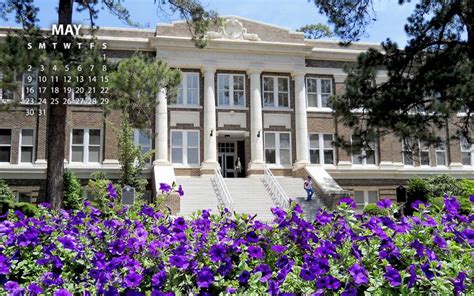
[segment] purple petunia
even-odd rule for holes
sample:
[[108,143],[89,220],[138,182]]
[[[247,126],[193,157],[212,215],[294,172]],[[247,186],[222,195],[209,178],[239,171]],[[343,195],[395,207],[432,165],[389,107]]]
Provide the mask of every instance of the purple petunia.
[[261,273],[262,275],[260,279],[261,282],[267,282],[272,276],[272,269],[266,264],[260,264],[254,269],[254,273],[262,272]]
[[458,214],[458,209],[459,211],[460,206],[456,198],[454,197],[449,198],[448,196],[445,196],[444,201],[444,206],[447,212],[454,215]]
[[458,276],[451,282],[453,282],[454,290],[455,294],[458,295],[462,293],[463,293],[466,288],[464,281],[467,277],[466,273],[464,272],[459,272]]
[[259,247],[254,246],[250,246],[248,249],[249,257],[252,258],[262,259],[263,257],[263,252],[261,248]]
[[64,235],[66,236],[58,237],[58,241],[62,244],[65,249],[74,250],[75,250],[76,242],[75,238],[73,236],[69,235]]
[[72,294],[67,290],[63,288],[61,289],[60,289],[54,292],[54,296],[72,296]]
[[384,275],[385,279],[389,282],[392,287],[399,286],[401,283],[401,276],[398,270],[394,269],[392,266],[388,265],[385,268],[386,271]]
[[132,288],[137,287],[141,284],[143,277],[142,275],[135,272],[136,271],[130,271],[126,276],[124,280],[126,287]]
[[203,288],[209,288],[214,281],[214,275],[212,271],[209,267],[203,267],[197,274],[197,283],[198,287]]
[[238,279],[241,286],[242,285],[247,285],[249,278],[250,280],[250,275],[251,275],[249,271],[245,270],[239,275]]
[[186,256],[174,255],[172,256],[170,256],[169,261],[170,265],[174,266],[178,268],[185,269],[189,266],[189,262]]
[[184,192],[182,186],[180,185],[179,184],[177,192],[180,197],[184,196]]
[[167,274],[165,270],[162,270],[157,273],[153,275],[151,281],[153,288],[162,288],[164,285],[167,279]]
[[226,248],[224,245],[218,244],[214,244],[216,245],[211,246],[209,253],[211,261],[216,262],[224,260],[226,257]]
[[172,189],[172,187],[168,184],[164,183],[160,183],[160,185],[159,190],[163,193],[170,193]]
[[339,205],[344,204],[348,205],[350,208],[355,209],[357,207],[355,202],[352,198],[348,197],[345,197],[340,200],[339,201],[338,203]]
[[363,267],[357,263],[356,263],[349,268],[349,272],[353,279],[355,284],[358,286],[360,285],[367,284],[368,282],[367,272],[364,267]]
[[316,275],[308,269],[301,269],[300,274],[300,276],[303,280],[308,281],[313,281],[316,277]]
[[9,282],[5,283],[5,287],[4,285],[5,290],[11,293],[11,295],[16,295],[22,292],[24,289],[20,287],[20,286],[17,282],[13,281],[7,281]]
[[407,285],[409,289],[410,288],[413,287],[416,283],[417,280],[416,267],[414,264],[411,264],[408,268],[408,272],[410,275]]
[[277,245],[273,245],[272,247],[271,245],[271,250],[274,251],[274,252],[279,254],[284,252],[288,249],[287,248],[286,246]]
[[447,247],[447,243],[443,238],[438,235],[437,235],[433,237],[433,242],[441,249],[446,249]]
[[116,199],[118,196],[117,192],[114,187],[112,182],[110,182],[107,187],[107,189],[108,195],[110,199]]
[[379,201],[376,204],[379,208],[384,209],[391,208],[392,206],[392,201],[389,199],[383,199]]

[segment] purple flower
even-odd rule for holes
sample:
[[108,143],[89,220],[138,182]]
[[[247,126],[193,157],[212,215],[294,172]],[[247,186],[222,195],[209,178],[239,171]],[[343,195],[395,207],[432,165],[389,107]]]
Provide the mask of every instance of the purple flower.
[[443,238],[438,235],[436,235],[435,237],[434,235],[433,242],[439,246],[439,248],[444,249],[448,248],[447,247],[447,243]]
[[132,271],[128,273],[124,281],[126,285],[126,287],[132,288],[137,287],[141,284],[143,277],[143,276],[139,274],[134,271]]
[[212,246],[211,247],[209,252],[211,261],[216,262],[224,260],[226,257],[226,247],[220,244],[216,244]]
[[234,294],[237,290],[235,288],[231,287],[227,287],[226,290],[227,293],[230,294]]
[[178,217],[174,220],[173,224],[174,228],[172,229],[176,232],[180,232],[184,231],[187,227],[186,222],[183,217]]
[[318,209],[315,220],[316,222],[322,225],[326,225],[326,224],[330,223],[333,217],[333,215],[328,213],[325,211],[321,209]]
[[454,197],[448,198],[448,196],[445,196],[444,202],[444,206],[447,212],[454,215],[458,214],[458,211],[460,206],[456,198]]
[[170,265],[183,269],[185,269],[190,265],[186,256],[172,255],[174,256],[170,256],[169,261]]
[[313,272],[308,269],[301,269],[300,274],[300,276],[303,280],[308,281],[313,281],[316,277],[316,276]]
[[118,196],[117,192],[114,187],[112,182],[110,182],[107,187],[108,194],[109,198],[114,199],[116,199]]
[[246,234],[246,240],[250,243],[254,243],[258,242],[259,238],[257,234],[253,231],[252,231]]
[[413,287],[416,283],[417,277],[416,270],[416,266],[413,264],[412,264],[408,267],[408,271],[410,275],[410,276],[408,280],[408,285],[407,283],[408,288],[409,288]]
[[384,199],[379,201],[375,204],[380,208],[383,209],[386,209],[392,207],[392,201],[389,199]]
[[414,248],[416,251],[418,257],[423,257],[424,255],[425,248],[423,244],[417,240],[415,239],[410,245],[410,247]]
[[54,292],[54,296],[72,296],[72,294],[67,290],[63,288],[61,289],[60,289]]
[[395,269],[389,265],[388,264],[385,268],[386,272],[384,275],[384,276],[390,284],[392,287],[399,286],[401,283],[401,276],[398,270]]
[[278,254],[282,253],[287,250],[287,247],[285,246],[277,245],[273,245],[272,247],[271,245],[271,250]]
[[272,271],[270,267],[266,264],[260,264],[254,269],[254,273],[262,272],[261,273],[262,275],[260,279],[261,282],[266,282],[270,279],[272,275]]
[[213,283],[214,279],[214,275],[212,271],[209,267],[203,267],[197,274],[197,283],[198,287],[203,288],[209,288],[212,283]]
[[167,275],[165,270],[161,270],[161,271],[152,276],[151,283],[152,281],[152,286],[155,288],[162,288],[165,283],[167,279]]
[[164,183],[160,183],[160,187],[159,190],[163,192],[161,193],[167,193],[171,192],[172,188],[169,184]]
[[316,287],[319,289],[328,289],[337,290],[340,288],[341,284],[341,283],[338,279],[334,277],[329,275],[330,276],[324,276],[318,279],[316,283]]
[[177,192],[180,197],[184,196],[184,192],[181,185],[179,185],[178,188]]
[[249,257],[252,258],[262,259],[263,257],[263,253],[261,248],[259,247],[254,246],[250,246],[248,249]]
[[420,210],[420,206],[422,205],[426,208],[428,205],[427,203],[419,200],[414,201],[411,205],[411,209],[412,208],[416,210]]
[[427,279],[431,281],[434,277],[434,273],[431,269],[429,260],[428,262],[427,260],[425,263],[421,265],[421,268],[427,278]]
[[469,199],[471,203],[474,203],[474,195],[470,195],[470,198]]
[[240,284],[243,285],[247,285],[248,281],[250,277],[250,272],[246,270],[245,270],[239,275],[238,279]]
[[357,290],[355,288],[349,287],[350,288],[346,288],[341,294],[341,296],[357,296]]
[[268,286],[268,292],[271,296],[278,295],[279,295],[279,285],[276,281],[272,280],[270,280]]
[[458,276],[453,280],[453,284],[455,293],[457,295],[461,294],[466,288],[466,287],[464,284],[464,280],[465,280],[467,276],[465,272],[459,272]]
[[125,243],[123,241],[119,240],[115,240],[109,244],[109,251],[114,255],[121,255],[123,254],[126,247]]
[[13,281],[8,281],[5,285],[4,287],[6,291],[8,291],[12,294],[16,294],[21,292],[24,289],[22,288],[21,288],[17,282]]
[[355,201],[351,198],[349,197],[345,197],[341,199],[338,203],[338,205],[345,204],[347,204],[350,208],[355,209],[357,207]]
[[58,237],[58,241],[62,244],[65,249],[74,250],[75,250],[75,243],[76,241],[74,237],[70,235],[64,235],[66,236]]
[[354,282],[357,286],[361,285],[369,283],[368,282],[367,271],[362,266],[357,263],[355,264],[349,268],[349,272],[353,279],[354,279]]

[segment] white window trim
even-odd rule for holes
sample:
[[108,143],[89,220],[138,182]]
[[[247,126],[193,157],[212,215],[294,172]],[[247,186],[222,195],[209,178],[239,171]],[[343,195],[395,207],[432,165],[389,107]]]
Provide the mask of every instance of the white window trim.
[[[183,72],[182,80],[181,83],[183,87],[182,88],[182,92],[183,102],[181,103],[176,102],[176,103],[169,105],[175,107],[181,106],[186,107],[195,108],[200,106],[200,74],[196,72]],[[197,76],[197,104],[189,104],[187,94],[188,90],[187,85],[188,76]]]
[[[360,164],[355,164],[354,161],[354,156],[351,149],[351,162],[353,166],[364,166],[368,167],[372,166],[373,167],[377,166],[378,162],[378,144],[376,140],[374,140],[374,150],[373,148],[374,154],[374,159],[375,163],[373,164],[367,164],[366,150],[367,149],[362,148],[361,151],[361,156],[363,156],[361,160],[363,162]],[[351,135],[351,145],[353,140]]]
[[[221,107],[240,108],[245,108],[246,106],[246,78],[244,74],[243,74],[218,73],[220,74],[217,74],[217,106]],[[229,76],[229,105],[221,105],[220,102],[220,97],[219,78],[219,77],[223,76]],[[238,76],[243,77],[243,105],[234,105],[234,77],[235,77]]]
[[[140,149],[140,153],[141,151],[141,146],[139,142],[140,132],[141,130],[134,128],[133,131],[133,141],[134,145]],[[144,147],[148,147],[151,149],[148,151],[151,151],[153,147],[152,146],[152,139],[150,136],[149,140],[149,145]],[[151,129],[145,129],[144,132],[149,133],[149,135],[152,136],[152,133]],[[145,162],[145,164],[151,164],[152,162],[152,157]]]
[[[308,141],[310,148],[309,150],[319,150],[319,157],[320,161],[319,165],[335,165],[336,163],[335,147],[333,146],[330,148],[326,148],[324,145],[324,135],[331,135],[334,142],[334,134],[326,133],[310,133],[308,137]],[[332,163],[326,164],[324,160],[324,151],[327,150],[332,150],[333,154],[333,159],[334,163]],[[310,143],[310,136],[313,135],[318,135],[318,142],[319,148],[311,148]],[[308,159],[310,159],[310,155],[308,155]]]
[[[22,128],[20,131],[19,135],[18,158],[18,163],[21,164],[33,164],[35,160],[34,158],[36,149],[35,144],[36,136],[36,132],[34,128]],[[32,161],[30,162],[22,162],[21,157],[22,148],[23,146],[25,147],[32,147]],[[29,145],[23,145],[23,130],[33,130],[33,143],[31,146]]]
[[[285,110],[290,108],[290,81],[289,77],[285,76],[262,75],[262,85],[261,89],[262,93],[262,108],[266,110],[276,109],[280,110],[281,109],[285,109]],[[287,87],[288,91],[286,92],[288,96],[287,106],[279,106],[278,94],[280,93],[278,90],[278,78],[283,78],[287,80]],[[266,93],[270,93],[273,92],[274,102],[273,106],[265,106],[264,103],[264,94]],[[265,91],[264,88],[264,79],[267,78],[272,78],[273,80],[273,91]],[[280,92],[283,93],[285,92]]]
[[11,128],[0,128],[0,129],[5,130],[10,130],[10,144],[0,144],[0,147],[10,147],[10,157],[9,161],[5,162],[0,161],[0,163],[11,163],[12,159],[12,153],[13,155],[12,151],[13,135],[13,129]]
[[[362,210],[366,205],[370,204],[369,201],[369,192],[376,192],[377,196],[377,201],[381,200],[379,194],[377,190],[354,190],[354,201],[355,201],[357,206],[363,206]],[[364,196],[364,202],[363,204],[359,203],[357,203],[355,196],[355,192],[363,192]]]
[[[469,153],[470,155],[470,164],[468,165],[462,165],[465,166],[474,166],[474,143],[471,143],[471,145],[469,149],[463,149],[462,140],[461,138],[460,143],[461,156],[462,158],[462,153]],[[461,160],[462,162],[462,159]]]
[[[69,159],[69,163],[80,164],[98,164],[102,163],[103,155],[103,130],[100,128],[71,128],[70,133],[70,140]],[[92,130],[100,130],[99,162],[89,162],[89,131]],[[73,130],[84,130],[84,134],[83,143],[82,145],[75,144],[75,146],[82,146],[83,148],[83,161],[81,162],[72,161],[73,134]],[[98,145],[91,145],[95,147]]]
[[[291,167],[292,165],[292,145],[291,132],[290,132],[289,132],[267,131],[269,132],[264,132],[264,144],[263,142],[264,148],[264,153],[265,161],[264,159],[265,164],[269,166],[270,167]],[[265,151],[266,149],[265,140],[266,134],[270,134],[271,133],[275,134],[275,163],[267,163],[265,155],[266,155]],[[290,159],[289,164],[281,164],[280,159],[280,149],[281,151],[280,142],[280,134],[289,134],[289,153]],[[283,148],[286,149],[288,148]]]
[[[307,77],[306,78],[305,83],[306,95],[305,93],[306,99],[306,106],[308,110],[308,111],[333,112],[332,108],[328,107],[322,107],[322,91],[321,82],[322,80],[326,80],[330,81],[330,85],[331,91],[329,94],[331,97],[334,93],[333,88],[333,80],[330,78]],[[317,106],[309,106],[308,94],[316,94],[317,98]],[[317,85],[316,93],[314,92],[309,92],[308,89],[308,80],[316,80],[316,87]]]
[[[169,132],[170,149],[169,150],[169,158],[173,166],[178,167],[200,167],[200,153],[201,149],[200,140],[200,131],[198,130],[187,130],[175,129],[171,129]],[[197,155],[198,153],[198,160],[196,164],[193,163],[191,164],[188,163],[187,150],[188,147],[187,142],[187,133],[189,132],[194,132],[198,134],[198,143],[197,147],[190,147],[193,148],[197,148],[198,150]],[[172,136],[173,132],[180,132],[183,134],[182,141],[182,146],[180,147],[174,147],[172,141]],[[182,154],[182,158],[183,162],[181,163],[173,163],[172,154],[172,149],[175,148],[181,148]]]

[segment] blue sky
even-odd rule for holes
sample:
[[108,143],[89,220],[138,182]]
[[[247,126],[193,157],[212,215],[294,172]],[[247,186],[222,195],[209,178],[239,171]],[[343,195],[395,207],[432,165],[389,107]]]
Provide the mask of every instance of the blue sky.
[[[319,23],[327,23],[327,19],[318,13],[318,8],[310,1],[304,0],[201,0],[205,7],[217,11],[219,15],[236,15],[292,29],[296,29],[306,24]],[[403,46],[406,42],[406,35],[403,29],[406,19],[413,10],[415,3],[409,3],[402,6],[398,5],[398,0],[374,0],[377,19],[367,30],[367,35],[361,41],[380,43],[388,37]],[[127,0],[124,4],[129,10],[133,19],[152,28],[158,23],[168,22],[179,19],[179,16],[159,12],[153,0]],[[39,18],[41,27],[48,27],[57,20],[55,6],[58,0],[36,0],[35,2],[40,8]],[[100,14],[97,24],[101,26],[114,27],[126,27],[126,25],[104,9]],[[79,23],[83,22],[87,23],[87,15],[75,13],[74,22]],[[0,20],[0,26],[16,25],[12,18],[8,21]]]

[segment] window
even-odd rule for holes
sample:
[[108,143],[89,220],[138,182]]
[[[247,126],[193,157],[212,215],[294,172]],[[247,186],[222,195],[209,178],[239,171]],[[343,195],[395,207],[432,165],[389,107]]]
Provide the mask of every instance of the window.
[[171,131],[171,159],[172,163],[179,164],[187,164],[185,165],[199,164],[199,131]]
[[181,83],[178,87],[178,91],[176,104],[183,105],[199,106],[199,73],[189,73],[184,72]]
[[[133,141],[134,145],[138,147],[140,150],[142,154],[144,154],[148,152],[152,149],[152,139],[151,130],[141,130],[135,129],[134,128],[132,138],[133,136]],[[151,159],[152,158],[148,159],[147,163],[151,163]]]
[[237,74],[218,74],[218,106],[234,106],[245,107],[245,75]]
[[32,192],[19,192],[18,195],[18,202],[26,202],[31,203],[33,198],[32,197]]
[[410,139],[403,139],[402,142],[402,154],[403,164],[411,166],[414,165],[414,155],[413,151],[414,147],[413,141]]
[[283,165],[291,165],[291,154],[290,133],[286,132],[266,132],[264,139],[265,155],[266,163],[272,164]]
[[431,165],[430,152],[430,144],[427,142],[423,141],[419,141],[419,147],[420,161],[420,165],[425,166],[429,166]]
[[446,144],[445,142],[441,142],[435,145],[436,163],[437,166],[446,166],[447,164],[447,155]]
[[352,135],[352,163],[360,165],[375,165],[377,161],[376,152],[377,147],[375,140],[369,140],[367,144],[368,147],[361,147],[367,145],[363,145],[362,139],[358,136]]
[[72,129],[71,150],[71,162],[94,163],[99,163],[101,159],[101,129]]
[[465,165],[470,166],[474,166],[474,144],[470,144],[466,138],[462,137],[460,141],[461,143],[461,150],[462,164]]
[[276,76],[263,76],[263,107],[288,108],[289,106],[289,81],[288,77]]
[[38,75],[37,70],[31,70],[33,71],[28,71],[22,74],[22,98],[21,103],[24,104],[35,104],[37,103],[38,81]]
[[12,130],[10,129],[0,129],[0,162],[5,162],[9,163],[10,161],[11,155],[12,135]]
[[334,159],[335,159],[334,155],[333,136],[332,134],[310,134],[309,143],[310,141],[310,162],[313,164],[334,164]]
[[372,203],[376,203],[378,200],[378,195],[377,191],[373,191],[369,190],[370,191],[354,191],[354,198],[358,209],[362,210],[367,204]]
[[33,161],[34,149],[34,130],[32,129],[22,129],[20,135],[20,158],[19,162],[22,163],[32,163]]
[[[15,92],[11,90],[7,89],[4,89],[0,88],[0,103],[6,103],[14,99]],[[4,78],[5,78],[3,73],[1,71],[0,73],[0,81],[2,81],[3,83]],[[14,75],[13,75],[14,77],[16,76]]]
[[330,107],[329,103],[329,99],[332,95],[332,79],[306,78],[307,103],[308,107],[319,108],[328,108]]

